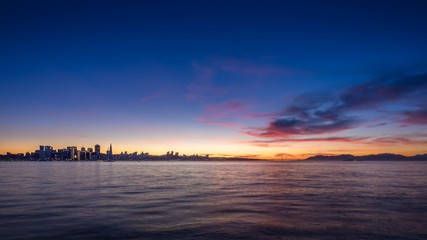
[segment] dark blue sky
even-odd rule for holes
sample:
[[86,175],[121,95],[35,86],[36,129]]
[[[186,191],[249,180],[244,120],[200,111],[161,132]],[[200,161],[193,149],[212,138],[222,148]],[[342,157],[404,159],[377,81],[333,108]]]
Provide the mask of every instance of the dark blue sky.
[[426,150],[427,107],[425,103],[427,63],[427,18],[426,1],[87,1],[1,1],[0,6],[0,109],[3,116],[0,120],[0,151],[16,150],[26,151],[40,144],[76,145],[114,142],[121,150],[145,150],[157,153],[173,149],[183,152],[239,155],[252,154],[271,157],[282,152],[297,157],[315,152],[330,153],[346,152],[357,153],[391,151],[405,144],[395,151],[406,154],[420,153]]

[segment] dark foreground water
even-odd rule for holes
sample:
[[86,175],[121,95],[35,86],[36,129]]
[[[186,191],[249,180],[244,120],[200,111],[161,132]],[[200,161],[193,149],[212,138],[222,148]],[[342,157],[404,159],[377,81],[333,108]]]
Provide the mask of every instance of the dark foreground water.
[[427,162],[344,162],[286,163],[264,162],[97,162],[0,162],[0,239],[184,239],[427,239]]

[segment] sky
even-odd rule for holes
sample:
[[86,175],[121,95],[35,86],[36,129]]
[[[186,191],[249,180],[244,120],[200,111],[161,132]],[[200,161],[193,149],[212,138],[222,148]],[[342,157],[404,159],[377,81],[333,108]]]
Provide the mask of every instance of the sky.
[[300,159],[319,154],[351,154],[358,155],[384,153],[411,155],[427,153],[427,2],[422,0],[382,1],[273,1],[269,0],[203,1],[90,1],[70,0],[58,1],[2,0],[0,6],[0,153],[32,151],[40,145],[89,147],[100,143],[103,153],[112,142],[115,153],[123,151],[162,154],[172,150],[184,154],[199,154],[276,159]]

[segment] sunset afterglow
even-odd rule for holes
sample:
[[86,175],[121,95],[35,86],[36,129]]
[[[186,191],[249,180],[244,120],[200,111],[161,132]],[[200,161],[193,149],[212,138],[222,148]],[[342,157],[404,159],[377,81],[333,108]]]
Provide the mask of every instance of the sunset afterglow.
[[427,38],[425,9],[414,4],[409,6],[404,2],[383,6],[364,1],[348,4],[344,1],[314,1],[307,7],[306,3],[273,1],[260,5],[252,1],[175,1],[170,1],[168,8],[155,1],[131,1],[124,5],[116,1],[107,1],[101,5],[88,1],[53,1],[51,7],[42,7],[32,0],[22,4],[11,1],[0,9],[1,40],[0,85],[0,154],[32,151],[40,145],[90,147],[100,143],[103,153],[112,142],[117,152],[147,152],[158,155],[171,151],[188,154],[276,159],[300,159],[319,154],[374,154],[387,152],[406,155],[424,154],[427,149]]

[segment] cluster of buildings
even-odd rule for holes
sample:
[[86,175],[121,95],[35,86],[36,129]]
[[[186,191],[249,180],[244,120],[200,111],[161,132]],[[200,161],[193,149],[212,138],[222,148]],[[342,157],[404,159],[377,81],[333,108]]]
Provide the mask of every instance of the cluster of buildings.
[[107,154],[101,153],[101,149],[100,145],[96,144],[93,148],[88,148],[82,147],[79,149],[75,146],[69,146],[65,148],[56,150],[50,146],[40,145],[38,150],[32,152],[13,154],[8,152],[6,155],[0,155],[2,160],[28,160],[33,161],[56,160],[58,161],[63,160],[112,160],[113,158],[112,143],[109,149],[106,153]]
[[100,149],[100,145],[95,145],[95,151],[91,148],[86,149],[85,147],[81,147],[81,150],[74,146],[70,146],[66,148],[62,149],[55,150],[50,146],[40,146],[40,148],[34,152],[34,159],[44,159],[51,160],[49,159],[60,160],[90,160],[95,159],[101,156]]
[[65,148],[56,150],[50,146],[40,145],[39,149],[32,152],[14,154],[9,152],[5,155],[0,155],[0,160],[7,161],[15,160],[32,161],[95,161],[99,160],[108,161],[131,160],[201,160],[208,159],[209,155],[202,156],[196,155],[181,155],[177,152],[169,151],[164,155],[158,156],[153,156],[143,152],[139,153],[135,152],[134,153],[122,152],[119,154],[113,154],[112,143],[105,153],[101,153],[101,146],[97,144],[92,148],[81,147],[79,150],[76,146],[69,146]]
[[[66,160],[70,161],[77,160],[75,161],[94,160],[113,160],[122,158],[124,153],[113,155],[112,143],[106,153],[101,153],[101,147],[98,143],[92,148],[88,148],[82,147],[79,149],[75,146],[69,146],[65,148],[56,150],[50,146],[40,145],[38,150],[32,152],[13,154],[8,152],[6,155],[0,155],[0,160],[20,160],[39,161],[52,160],[57,161]],[[140,156],[142,155],[146,156],[149,154],[141,153]],[[127,152],[124,154],[128,155]]]

